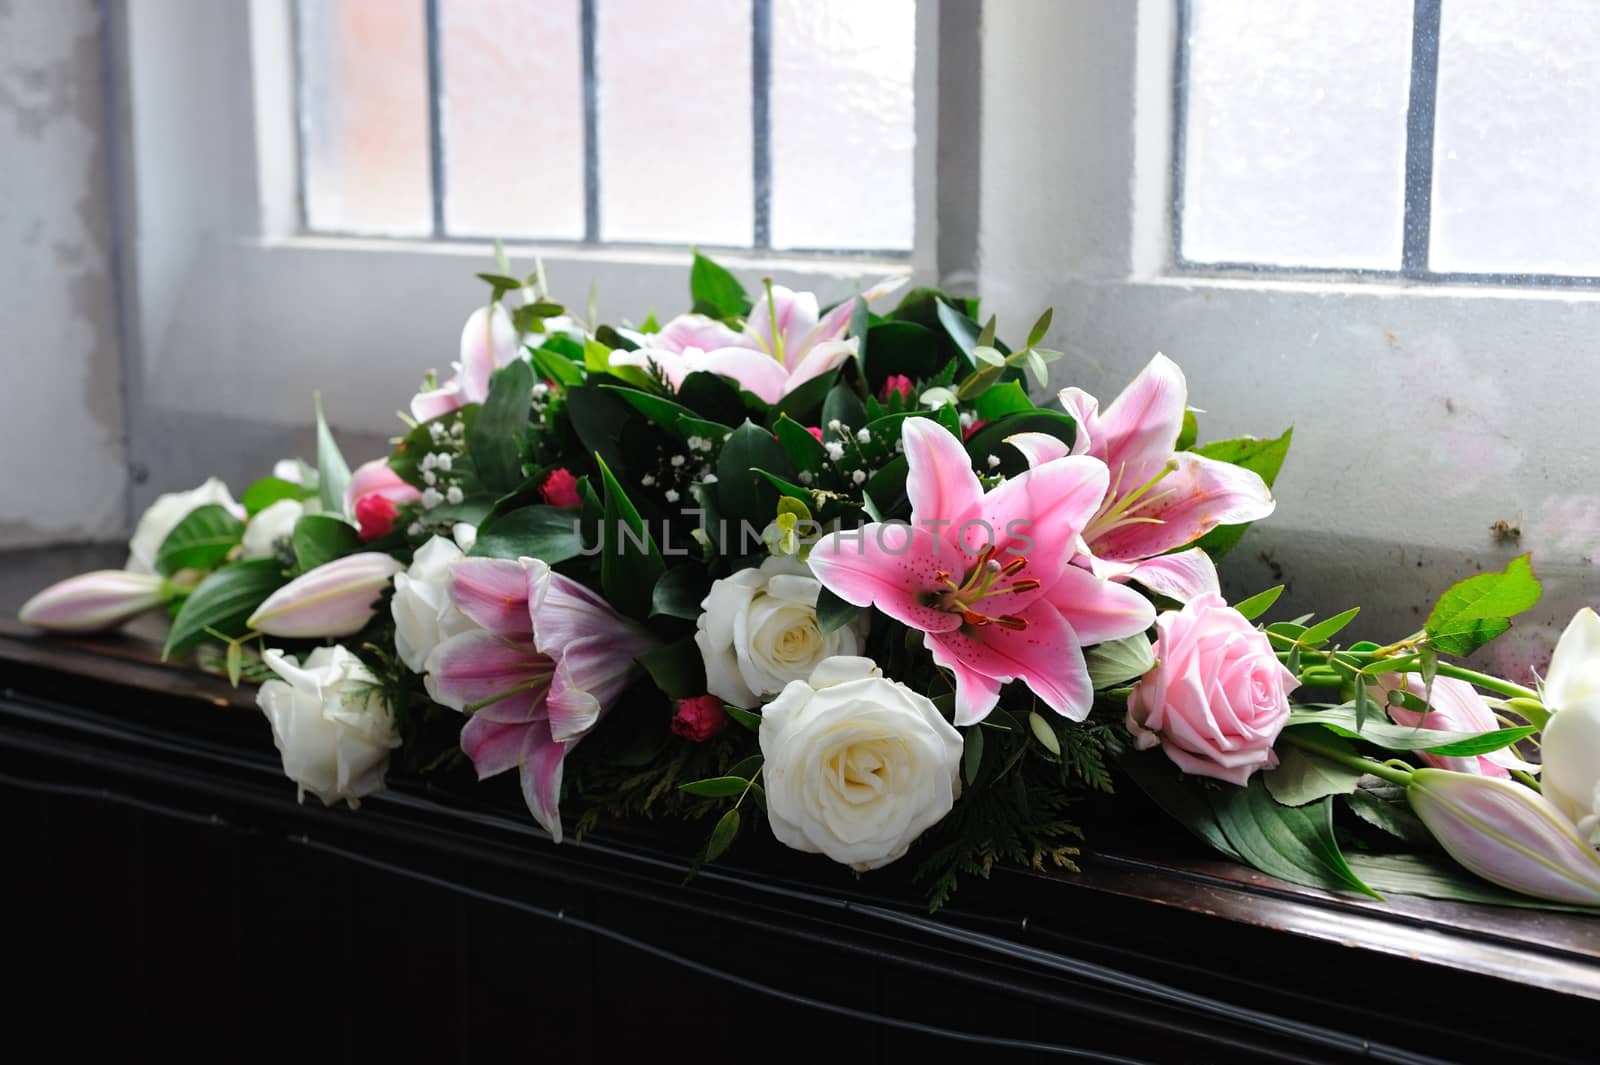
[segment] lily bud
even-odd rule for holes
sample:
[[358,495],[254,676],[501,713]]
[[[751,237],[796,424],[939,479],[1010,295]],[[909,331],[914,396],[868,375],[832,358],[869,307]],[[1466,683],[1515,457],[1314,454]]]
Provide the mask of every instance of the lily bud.
[[1413,772],[1406,792],[1410,805],[1444,849],[1462,866],[1491,882],[1520,893],[1559,902],[1600,906],[1600,854],[1578,836],[1572,824],[1546,799],[1533,790],[1509,780],[1424,767]]
[[29,599],[20,610],[18,619],[29,625],[61,632],[92,632],[111,628],[161,604],[171,597],[172,585],[159,575],[113,570],[104,570],[78,575],[52,585]]
[[347,556],[324,564],[295,579],[268,597],[246,622],[251,629],[270,635],[292,638],[318,638],[351,635],[361,630],[372,618],[380,591],[405,567],[389,555],[379,552],[364,552]]

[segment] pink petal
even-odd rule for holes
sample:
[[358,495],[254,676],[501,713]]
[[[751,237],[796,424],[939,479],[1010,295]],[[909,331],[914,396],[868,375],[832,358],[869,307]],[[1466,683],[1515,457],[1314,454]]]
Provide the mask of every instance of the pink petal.
[[1137,517],[1157,519],[1128,524],[1101,534],[1089,533],[1089,545],[1094,554],[1118,561],[1132,561],[1153,557],[1193,542],[1218,525],[1251,522],[1271,514],[1276,504],[1260,475],[1241,467],[1185,452],[1171,456],[1178,467],[1159,481],[1131,512]]
[[648,346],[670,352],[682,352],[692,348],[709,351],[730,347],[755,347],[755,340],[703,314],[684,314],[671,319],[656,333],[648,339]]
[[559,813],[559,802],[562,782],[564,758],[570,744],[553,741],[545,733],[544,729],[536,727],[533,731],[525,753],[521,771],[521,780],[524,799],[531,814],[551,835],[556,844],[562,841],[562,826]]
[[765,290],[758,295],[746,323],[745,332],[757,340],[768,353],[774,356],[780,354],[774,331],[774,318],[782,338],[782,356],[785,364],[792,367],[806,354],[805,341],[818,324],[818,301],[812,292],[797,293],[783,286],[773,285],[770,298]]
[[465,558],[453,563],[451,570],[452,598],[457,608],[475,623],[491,632],[526,636],[532,634],[527,577],[521,563],[507,559]]
[[1076,448],[1071,448],[1058,438],[1047,433],[1035,432],[1017,433],[1005,438],[1005,442],[1012,445],[1020,451],[1030,466],[1038,466],[1058,458],[1065,457],[1076,452]]
[[[816,327],[804,342],[807,348],[830,341],[842,339],[847,332],[854,308],[854,299],[849,299],[841,302],[824,315]],[[869,304],[879,298],[893,293],[909,283],[910,278],[904,276],[881,280],[861,294],[861,298]]]
[[376,459],[363,464],[353,473],[347,485],[345,497],[346,514],[354,514],[357,502],[369,496],[378,496],[398,504],[412,503],[420,499],[420,491],[403,480],[389,465],[386,459]]
[[459,384],[454,380],[436,389],[420,392],[414,396],[410,404],[410,411],[414,419],[419,422],[426,422],[460,409],[465,403]]
[[1027,627],[1018,631],[997,625],[969,626],[933,637],[949,658],[963,662],[968,668],[1000,683],[1021,679],[1048,707],[1073,720],[1083,720],[1093,704],[1093,691],[1078,638],[1060,613],[1048,603],[1038,602],[1022,615]]
[[908,465],[906,492],[912,508],[912,524],[921,529],[934,529],[933,522],[954,520],[974,506],[983,494],[981,486],[971,467],[970,460],[961,442],[935,421],[929,418],[911,417],[902,421],[902,442]]
[[1105,569],[1096,562],[1095,573],[1115,580],[1136,582],[1157,594],[1184,603],[1203,594],[1220,594],[1219,579],[1214,562],[1202,548],[1195,548],[1132,563],[1104,563]]
[[535,651],[530,641],[513,639],[485,631],[476,630],[453,636],[438,647],[429,658],[429,692],[435,701],[458,710],[501,696],[507,696],[481,707],[476,713],[501,721],[526,721],[537,710],[537,701],[545,694],[541,680],[547,680],[554,668],[549,659]]
[[460,738],[461,749],[473,763],[480,781],[520,766],[531,730],[543,727],[537,723],[505,724],[489,720],[474,714],[463,727]]
[[1158,353],[1145,368],[1110,405],[1098,420],[1097,437],[1093,442],[1093,453],[1104,458],[1116,481],[1121,470],[1121,491],[1133,490],[1156,474],[1171,455],[1181,430],[1187,401],[1187,388],[1184,374],[1175,362]]
[[786,379],[785,392],[792,391],[808,381],[833,371],[856,355],[860,342],[854,338],[846,341],[826,341],[813,346]]
[[[1061,390],[1058,394],[1059,401],[1068,414],[1072,416],[1077,424],[1072,453],[1077,454],[1095,453],[1092,449],[1099,435],[1099,404],[1097,398],[1075,386]],[[1103,458],[1103,451],[1097,455]]]
[[635,350],[612,350],[608,362],[611,367],[634,367],[651,374],[658,372],[674,390],[678,389],[689,372],[684,356],[677,352],[653,348],[642,348]]
[[855,531],[832,533],[817,542],[807,559],[816,579],[838,596],[858,606],[874,606],[890,617],[923,632],[942,632],[960,626],[960,616],[925,605],[923,599],[928,593],[945,590],[939,574],[960,568],[963,560],[955,550],[941,543],[928,529],[895,523],[870,523]]
[[711,351],[690,350],[685,356],[685,366],[690,371],[706,371],[730,378],[740,387],[754,394],[767,403],[776,403],[784,394],[788,373],[778,361],[768,354],[742,347],[726,347]]
[[975,554],[987,544],[995,546],[1000,564],[1022,556],[1028,562],[1018,577],[1036,579],[1048,587],[1073,558],[1080,533],[1103,502],[1108,483],[1107,469],[1099,460],[1085,456],[1068,456],[1037,466],[996,486],[958,517],[953,532],[967,550]]
[[494,369],[507,364],[518,354],[520,346],[515,328],[509,315],[500,303],[475,310],[463,328],[460,344],[460,370],[459,379],[463,396],[469,402],[482,403],[487,397],[490,377]]
[[930,633],[925,634],[924,643],[937,665],[951,670],[954,675],[955,685],[954,724],[963,727],[977,724],[989,714],[997,703],[1002,683],[975,670],[958,652],[956,648],[946,644],[944,634]]
[[1060,612],[1082,645],[1092,645],[1106,641],[1125,638],[1148,629],[1155,622],[1155,609],[1148,599],[1129,588],[1103,579],[1076,567],[1068,567],[1057,582],[1047,590],[1045,598]]

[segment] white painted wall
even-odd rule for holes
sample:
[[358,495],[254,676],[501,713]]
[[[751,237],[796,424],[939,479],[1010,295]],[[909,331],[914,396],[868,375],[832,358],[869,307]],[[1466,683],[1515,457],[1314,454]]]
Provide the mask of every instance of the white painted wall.
[[[1529,548],[1548,589],[1545,606],[1494,654],[1534,662],[1576,605],[1600,602],[1600,485],[1592,461],[1600,446],[1600,378],[1591,370],[1600,341],[1600,296],[1593,293],[1175,278],[1166,275],[1172,9],[1169,3],[1111,4],[1080,0],[1007,0],[984,5],[981,290],[1013,335],[1048,305],[1056,308],[1051,342],[1069,355],[1054,367],[1053,385],[1079,384],[1108,401],[1156,350],[1187,368],[1191,404],[1202,409],[1202,440],[1295,427],[1296,439],[1278,487],[1278,512],[1251,533],[1224,569],[1225,584],[1242,593],[1286,581],[1285,610],[1330,612],[1364,603],[1360,633],[1394,638],[1414,630],[1442,588]],[[1520,520],[1523,534],[1516,548],[1494,541],[1491,523]]]
[[0,547],[115,538],[125,532],[127,495],[122,388],[113,269],[113,229],[104,119],[100,18],[95,0],[0,0],[0,363],[7,384],[0,391],[0,450],[5,472],[0,498]]

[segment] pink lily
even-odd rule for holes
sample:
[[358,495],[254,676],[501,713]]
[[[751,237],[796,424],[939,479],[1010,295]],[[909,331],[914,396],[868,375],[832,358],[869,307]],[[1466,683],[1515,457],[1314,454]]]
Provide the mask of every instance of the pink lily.
[[1097,574],[1118,581],[1134,580],[1163,595],[1182,601],[1219,589],[1215,567],[1200,548],[1168,554],[1194,542],[1218,525],[1247,523],[1270,515],[1276,504],[1260,475],[1240,467],[1175,449],[1187,406],[1187,383],[1181,368],[1159,353],[1102,414],[1096,398],[1077,388],[1062,389],[1060,400],[1079,426],[1071,449],[1048,434],[1024,433],[1008,438],[1035,466],[1067,454],[1095,456],[1110,470],[1110,491],[1083,532],[1085,563]]
[[1070,565],[1083,528],[1100,505],[1110,479],[1102,461],[1085,456],[1066,456],[1042,464],[984,493],[961,442],[932,419],[910,418],[903,423],[902,442],[908,462],[907,492],[912,508],[911,523],[876,523],[826,536],[814,546],[808,562],[821,584],[854,605],[872,605],[890,617],[924,633],[924,642],[937,664],[955,673],[955,724],[967,726],[983,719],[997,703],[1002,684],[1020,679],[1049,707],[1072,720],[1082,720],[1092,707],[1093,691],[1081,647],[1130,636],[1153,624],[1154,608],[1142,595]]
[[[1387,705],[1388,715],[1398,724],[1411,727],[1456,732],[1491,732],[1501,727],[1493,711],[1470,683],[1452,678],[1435,677],[1430,688],[1419,676],[1412,674],[1384,674],[1377,678],[1380,699],[1395,689],[1406,691],[1420,699],[1428,698],[1428,711],[1424,713],[1398,705]],[[1517,758],[1514,748],[1506,747],[1484,755],[1456,757],[1417,752],[1422,761],[1437,768],[1499,778],[1509,778],[1513,769],[1536,774],[1541,768]]]
[[473,311],[463,328],[460,344],[460,360],[454,364],[456,373],[449,381],[434,389],[418,393],[412,400],[410,407],[412,415],[419,422],[433,419],[473,403],[481,403],[487,398],[490,378],[495,368],[506,365],[521,352],[521,342],[509,314],[501,304],[497,302]]
[[[701,370],[727,376],[767,403],[774,403],[802,384],[835,369],[859,350],[858,338],[845,339],[855,301],[847,299],[821,317],[817,296],[773,284],[756,302],[741,333],[703,315],[686,315],[673,319],[637,351],[613,351],[611,364],[647,368],[653,365],[676,391],[687,374]],[[869,302],[899,289],[905,278],[882,281],[861,295]]]
[[656,646],[656,641],[637,624],[616,614],[598,595],[534,559],[509,560],[466,558],[453,565],[451,591],[456,607],[480,628],[451,637],[433,651],[425,666],[427,691],[436,702],[472,714],[462,731],[461,744],[482,780],[514,768],[520,771],[524,800],[535,819],[559,842],[562,837],[559,804],[565,754],[590,732],[638,672],[634,659]]

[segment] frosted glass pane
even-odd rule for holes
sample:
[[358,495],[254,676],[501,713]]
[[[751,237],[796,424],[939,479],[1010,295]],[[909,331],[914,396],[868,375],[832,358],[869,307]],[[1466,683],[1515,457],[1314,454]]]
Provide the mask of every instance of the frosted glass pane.
[[424,4],[419,0],[302,0],[299,11],[306,225],[313,231],[338,231],[382,235],[418,235],[431,233],[432,221]]
[[605,0],[597,4],[597,66],[599,86],[600,224],[603,240],[750,245],[753,226],[750,0]]
[[912,86],[915,53],[914,0],[775,0],[773,7],[773,46],[771,90],[772,167],[771,236],[775,248],[910,249],[913,235],[913,151],[915,143]]
[[445,160],[445,226],[449,233],[472,236],[579,239],[584,235],[584,140],[580,0],[441,0],[440,13],[443,136]]
[[1402,242],[1404,166],[1412,4],[1392,0],[1293,0],[1268,4],[1195,0],[1191,24],[1181,249],[1189,261],[1398,269]]
[[1442,6],[1440,67],[1436,114],[1430,264],[1434,271],[1600,274],[1600,146],[1595,117],[1600,111],[1600,12],[1591,0],[1544,0],[1537,4],[1450,0]]

